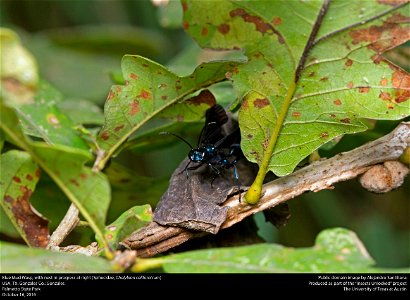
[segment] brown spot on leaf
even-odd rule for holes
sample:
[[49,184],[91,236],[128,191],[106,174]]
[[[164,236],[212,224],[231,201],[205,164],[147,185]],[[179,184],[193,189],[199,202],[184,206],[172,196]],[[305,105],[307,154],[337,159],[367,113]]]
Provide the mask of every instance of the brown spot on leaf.
[[14,200],[14,198],[9,195],[5,195],[4,197],[4,201],[8,203],[12,203]]
[[320,82],[321,81],[323,82],[328,81],[328,77],[325,76],[325,77],[320,78]]
[[114,128],[114,131],[117,132],[124,128],[125,125],[123,124],[121,125],[119,125]]
[[188,4],[184,1],[183,0],[181,4],[182,4],[183,13],[184,11],[185,13],[188,9]]
[[51,113],[52,114],[47,114],[47,122],[53,126],[55,128],[61,128],[61,125],[58,119],[55,115]]
[[201,31],[201,36],[206,36],[208,33],[208,28],[207,27],[203,27]]
[[16,219],[18,224],[24,232],[27,238],[29,245],[35,247],[40,247],[44,248],[47,246],[49,234],[48,229],[48,221],[36,212],[34,211],[29,202],[32,192],[33,191],[25,186],[20,189],[22,192],[22,196],[17,197],[16,201],[11,202],[11,208],[12,212]]
[[276,26],[281,25],[282,23],[282,19],[279,17],[275,17],[272,21],[272,23]]
[[339,106],[339,105],[343,104],[342,103],[340,99],[335,99],[333,102],[334,104]]
[[32,181],[33,180],[33,176],[31,174],[27,174],[25,178],[29,181]]
[[186,30],[190,29],[189,28],[189,23],[187,21],[183,21],[183,28]]
[[392,99],[392,97],[390,93],[381,91],[379,95],[379,97],[380,99],[388,101]]
[[21,183],[21,179],[19,177],[15,176],[14,177],[13,175],[12,180],[17,183]]
[[142,66],[146,68],[148,68],[150,66],[146,63],[142,63]]
[[247,109],[249,108],[249,104],[248,100],[244,100],[242,104],[241,108],[246,110]]
[[328,137],[329,136],[328,132],[322,132],[320,136],[322,137],[320,138],[324,138],[324,139]]
[[162,84],[159,84],[158,88],[166,88],[167,86],[168,85],[164,83],[160,83]]
[[269,144],[269,140],[268,139],[264,139],[263,144],[263,148],[266,150],[268,148]]
[[254,138],[253,137],[253,135],[251,134],[247,134],[247,138],[250,139]]
[[339,120],[343,123],[350,124],[351,123],[350,118],[346,118]]
[[111,90],[110,89],[108,96],[107,97],[107,101],[111,100],[113,97],[114,99],[115,93]]
[[395,93],[395,101],[396,103],[400,103],[406,101],[410,98],[410,75],[406,72],[402,70],[397,68],[394,72],[391,79],[392,85],[396,90]]
[[390,104],[386,107],[391,110],[395,108],[394,107],[392,104]]
[[355,30],[350,31],[350,35],[352,39],[352,44],[359,44],[360,42],[364,42],[368,43],[368,48],[374,51],[379,54],[384,52],[394,47],[407,41],[410,37],[410,32],[407,28],[401,27],[403,23],[408,22],[410,19],[404,16],[399,13],[395,13],[394,15],[389,18],[380,26],[373,25],[367,28]]
[[138,75],[137,75],[134,73],[130,73],[129,77],[134,80],[138,79],[139,78]]
[[180,90],[182,87],[178,85],[175,87],[176,91]]
[[400,12],[397,12],[388,18],[385,23],[409,23],[410,21],[410,17],[405,16],[400,14]]
[[372,61],[377,65],[380,64],[381,61],[384,61],[384,57],[383,59],[382,55],[376,54],[372,56],[371,57]]
[[69,182],[76,186],[79,186],[79,184],[77,180],[75,179],[70,179]]
[[186,101],[190,104],[197,105],[206,104],[209,106],[214,106],[212,105],[216,104],[216,100],[214,96],[209,90],[205,89],[206,90],[202,90],[197,96],[192,97]]
[[260,17],[256,16],[253,16],[249,14],[242,8],[238,8],[236,9],[235,9],[230,12],[230,15],[233,19],[233,17],[238,16],[242,18],[245,22],[252,23],[256,26],[256,30],[262,33],[266,33],[270,28],[271,30],[271,25],[263,21]]
[[316,75],[316,73],[314,72],[310,72],[308,75],[308,77],[312,77]]
[[224,35],[228,33],[230,31],[230,27],[229,24],[220,24],[218,27],[218,31],[222,34]]
[[352,66],[353,62],[351,59],[347,59],[345,63],[345,66],[348,67]]
[[100,135],[103,140],[108,140],[109,139],[109,135],[108,131],[103,131]]
[[227,72],[225,75],[225,76],[227,79],[231,79],[233,74],[231,72]]
[[151,94],[150,92],[143,89],[142,89],[140,94],[139,96],[144,99],[149,99],[151,98]]
[[112,234],[108,234],[106,235],[107,239],[111,240],[113,237],[113,235]]
[[370,89],[369,87],[359,87],[358,91],[360,92],[358,93],[368,93]]
[[388,5],[394,6],[408,2],[408,0],[377,0],[378,3]]
[[120,86],[116,86],[115,88],[116,92],[119,92],[117,93],[121,92],[121,87]]
[[330,117],[335,118],[337,116],[334,114],[330,114]]
[[166,100],[168,98],[166,97],[168,96],[165,95],[161,96],[162,101],[163,100]]
[[292,116],[297,118],[298,117],[302,116],[301,115],[301,113],[299,112],[292,112]]
[[350,81],[347,85],[347,86],[349,89],[353,88],[353,84],[354,86],[353,82]]
[[258,52],[254,54],[253,57],[258,58],[262,57],[261,56],[261,54],[262,53]]
[[233,19],[233,17],[238,16],[242,18],[245,22],[249,23],[253,23],[255,26],[257,31],[261,32],[263,34],[267,33],[270,34],[275,33],[278,37],[278,41],[282,44],[285,42],[283,37],[270,23],[266,22],[264,22],[262,18],[258,16],[251,15],[248,13],[242,8],[238,8],[236,9],[235,9],[230,12],[230,15]]
[[88,176],[86,175],[88,174],[80,173],[80,177],[81,179],[86,180]]
[[35,177],[38,178],[40,178],[41,173],[41,169],[36,169],[35,173]]
[[260,108],[260,109],[265,107],[265,106],[269,105],[269,100],[266,98],[261,98],[263,99],[256,98],[258,99],[255,99],[253,103],[255,108]]
[[136,100],[135,100],[131,102],[130,105],[129,115],[132,116],[133,116],[139,112],[140,110],[140,105],[138,101]]
[[380,85],[383,86],[387,86],[388,82],[389,81],[385,78],[382,78],[380,81]]

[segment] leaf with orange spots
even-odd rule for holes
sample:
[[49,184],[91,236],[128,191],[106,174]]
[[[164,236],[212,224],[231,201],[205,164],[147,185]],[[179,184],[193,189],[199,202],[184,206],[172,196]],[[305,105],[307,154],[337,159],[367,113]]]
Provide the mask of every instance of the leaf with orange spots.
[[48,221],[39,214],[30,203],[30,198],[35,189],[40,176],[40,170],[38,166],[26,152],[15,150],[11,150],[1,155],[1,166],[2,170],[1,174],[0,189],[1,205],[4,211],[22,237],[29,246],[46,248],[49,238]]
[[[149,223],[152,219],[152,211],[150,205],[143,205],[139,206],[135,206],[131,208],[126,211],[112,223],[105,227],[104,235],[109,244],[112,249],[117,249],[119,241],[120,242],[133,232],[143,227]],[[98,235],[95,239],[99,240]]]
[[84,165],[88,162],[91,161],[93,157],[90,152],[75,148],[59,145],[50,145],[43,142],[35,142],[31,140],[24,134],[20,128],[18,119],[12,108],[0,105],[0,115],[1,119],[0,128],[6,135],[8,140],[27,152],[43,171],[47,173],[49,176],[64,193],[71,202],[75,204],[92,229],[105,241],[102,232],[105,225],[105,221],[108,208],[111,199],[109,183],[105,175],[99,172],[93,172],[90,167]]
[[101,149],[100,153],[95,165],[95,169],[101,169],[107,161],[119,148],[127,139],[151,119],[167,108],[176,103],[182,101],[191,94],[208,86],[226,80],[225,74],[231,69],[239,63],[228,61],[204,63],[198,66],[191,75],[181,77],[174,74],[164,67],[148,59],[139,56],[125,55],[122,61],[122,68],[125,85],[116,85],[111,88],[104,107],[105,123],[98,136],[97,141]]
[[340,135],[359,132],[368,129],[360,119],[399,120],[409,115],[410,77],[408,73],[383,58],[382,53],[407,41],[410,37],[408,3],[387,3],[375,0],[371,1],[219,1],[217,6],[211,1],[183,0],[184,28],[203,47],[218,49],[241,49],[248,58],[247,62],[236,67],[230,78],[236,93],[243,102],[238,116],[242,135],[242,148],[248,160],[259,163],[260,169],[258,184],[262,183],[264,175],[269,170],[280,176],[291,173],[300,161],[327,142]]

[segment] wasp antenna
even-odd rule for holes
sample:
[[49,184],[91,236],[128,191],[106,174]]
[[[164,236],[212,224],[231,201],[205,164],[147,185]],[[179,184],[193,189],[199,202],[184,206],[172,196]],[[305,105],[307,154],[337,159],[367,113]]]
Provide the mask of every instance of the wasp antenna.
[[185,143],[192,149],[193,149],[193,147],[190,143],[180,136],[177,135],[171,132],[161,132],[158,134],[162,135],[166,135],[166,134],[175,136],[177,138],[181,140]]

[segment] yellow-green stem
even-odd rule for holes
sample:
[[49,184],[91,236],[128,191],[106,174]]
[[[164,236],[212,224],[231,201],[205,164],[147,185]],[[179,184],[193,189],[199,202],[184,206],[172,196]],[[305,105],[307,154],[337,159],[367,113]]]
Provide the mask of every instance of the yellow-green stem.
[[160,268],[162,266],[166,259],[162,258],[149,258],[141,259],[143,258],[138,258],[135,263],[131,269],[132,272],[141,272],[156,268]]
[[403,153],[400,157],[400,161],[405,164],[408,165],[410,165],[410,147],[406,147],[406,148]]
[[244,196],[245,200],[248,204],[256,204],[259,200],[261,196],[262,191],[262,187],[263,181],[268,170],[269,165],[276,143],[281,129],[284,121],[288,112],[289,107],[294,93],[296,88],[295,80],[292,80],[292,82],[288,89],[284,102],[282,106],[279,114],[273,131],[263,157],[262,163],[260,164],[258,173],[253,183],[249,189]]

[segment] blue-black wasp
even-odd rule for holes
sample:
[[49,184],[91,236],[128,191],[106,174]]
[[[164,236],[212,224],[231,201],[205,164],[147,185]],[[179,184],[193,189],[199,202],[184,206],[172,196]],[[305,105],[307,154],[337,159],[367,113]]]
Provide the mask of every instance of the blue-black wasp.
[[239,177],[237,172],[236,163],[244,156],[240,147],[240,133],[238,125],[230,134],[225,134],[222,127],[228,121],[228,117],[224,108],[220,104],[215,104],[205,112],[205,124],[201,131],[198,140],[197,147],[193,147],[190,143],[183,138],[171,132],[162,132],[162,134],[170,134],[178,138],[188,145],[191,149],[188,154],[189,161],[181,173],[185,173],[188,179],[189,175],[189,171],[197,169],[206,164],[212,170],[213,176],[211,181],[211,185],[217,176],[221,175],[221,171],[224,169],[233,169],[233,175],[238,187],[238,192],[240,189]]

